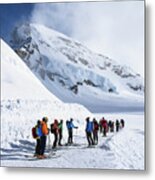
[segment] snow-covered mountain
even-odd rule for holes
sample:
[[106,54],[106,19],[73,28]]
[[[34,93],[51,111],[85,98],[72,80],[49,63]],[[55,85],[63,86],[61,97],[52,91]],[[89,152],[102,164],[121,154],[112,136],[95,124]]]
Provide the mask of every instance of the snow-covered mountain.
[[93,52],[79,42],[72,39],[60,33],[39,24],[25,24],[15,28],[12,34],[12,38],[11,43],[13,48],[16,52],[23,60],[32,71],[47,88],[47,89],[64,102],[76,102],[82,104],[91,110],[96,112],[113,111],[119,111],[120,108],[125,111],[142,110],[144,101],[144,79],[130,68],[119,64],[115,61],[105,56]]
[[[78,109],[80,113],[84,115],[90,114],[88,110],[86,110],[83,106],[76,104],[66,104],[64,103],[56,97],[44,87],[44,86],[31,71],[19,57],[2,39],[1,42],[1,96],[1,109],[2,111],[6,109],[9,111],[9,110],[20,109],[22,114],[23,110],[30,109],[36,112],[36,118],[39,117],[39,113],[42,117],[45,114],[47,114],[54,118],[56,117],[67,118],[71,117],[71,115],[74,115],[77,110]],[[31,116],[30,113],[29,116]]]

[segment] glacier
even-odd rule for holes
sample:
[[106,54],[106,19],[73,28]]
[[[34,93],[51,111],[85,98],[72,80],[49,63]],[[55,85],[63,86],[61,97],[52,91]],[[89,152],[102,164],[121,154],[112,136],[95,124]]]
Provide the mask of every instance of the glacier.
[[105,112],[134,111],[144,111],[144,78],[143,78],[129,67],[125,65],[122,65],[104,55],[95,53],[78,41],[68,37],[52,29],[39,24],[24,24],[15,28],[12,34],[11,46],[14,50],[49,91],[64,102],[73,103],[78,103],[83,105],[92,112]]

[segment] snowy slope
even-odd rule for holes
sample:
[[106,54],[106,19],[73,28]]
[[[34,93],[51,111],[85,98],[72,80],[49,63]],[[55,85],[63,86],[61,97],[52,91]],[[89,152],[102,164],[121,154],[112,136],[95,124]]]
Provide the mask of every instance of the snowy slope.
[[[49,117],[50,123],[56,118],[60,119],[61,118],[66,120],[71,117],[76,118],[76,114],[78,110],[78,115],[80,119],[82,119],[87,116],[91,114],[87,109],[80,105],[76,104],[66,104],[62,102],[48,91],[17,55],[2,39],[1,42],[1,101],[1,125],[2,129],[1,138],[1,142],[2,148],[4,145],[7,146],[11,143],[10,135],[14,140],[18,140],[22,138],[27,138],[27,137],[31,138],[29,134],[31,133],[31,127],[35,125],[37,120],[45,116]],[[22,133],[18,133],[18,128],[22,129]],[[27,127],[22,125],[25,123],[30,125]],[[22,135],[25,130],[26,135],[24,136]]]
[[[57,168],[61,167],[66,168],[86,168],[117,169],[137,169],[144,170],[144,114],[113,114],[108,115],[104,114],[92,114],[82,106],[77,104],[66,104],[62,102],[49,92],[33,74],[23,62],[5,42],[1,40],[1,98],[1,147],[0,151],[1,155],[1,166],[16,167],[52,167]],[[56,156],[51,159],[36,160],[32,157],[35,150],[35,141],[32,137],[31,128],[36,124],[36,120],[41,119],[44,115],[49,117],[48,127],[52,123],[55,118],[64,119],[63,144],[67,142],[67,130],[65,126],[65,120],[73,116],[74,120],[74,124],[80,127],[76,130],[74,130],[74,141],[77,145],[68,147],[64,146],[59,148],[56,152]],[[87,143],[85,135],[85,116],[95,117],[99,120],[102,116],[115,121],[116,118],[124,118],[126,121],[126,127],[118,133],[108,134],[108,137],[104,138],[100,135],[99,138],[99,145],[91,149],[87,148]],[[51,147],[53,142],[53,135],[49,134],[45,153],[48,155],[51,151]]]
[[39,104],[45,102],[46,102],[51,105],[49,105],[53,114],[57,114],[57,117],[62,116],[65,114],[69,116],[74,115],[77,110],[83,114],[90,114],[90,112],[82,106],[77,104],[66,104],[61,101],[45,88],[43,85],[30,70],[25,64],[11,48],[2,40],[1,41],[1,93],[1,107],[5,108],[10,107],[12,108],[19,105],[21,101],[22,102],[29,104],[29,105],[33,110],[33,103],[34,101],[37,105],[37,101]]
[[16,53],[2,40],[0,40],[1,46],[1,95],[1,99],[3,100],[10,99],[36,99],[41,100],[45,99],[47,100],[51,98],[54,101],[60,102],[60,100],[51,94],[42,84],[34,75],[26,65],[22,61]]
[[77,102],[84,105],[92,111],[98,112],[109,111],[119,111],[121,107],[124,111],[143,110],[144,100],[144,79],[130,68],[119,64],[115,61],[105,56],[93,52],[79,42],[72,39],[60,33],[39,24],[24,24],[21,26],[14,29],[11,43],[13,48],[16,52],[23,60],[32,71],[48,89],[51,92],[65,102]]
[[[63,107],[68,105],[66,104],[65,104],[56,97],[43,86],[43,85],[36,77],[31,71],[19,57],[3,40],[0,40],[1,44],[1,95],[1,100],[14,100],[18,99],[23,100],[47,100],[57,104]],[[75,108],[76,109],[76,104],[74,104]],[[85,109],[81,105],[81,108]],[[80,105],[77,105],[77,107],[79,106],[80,108]]]

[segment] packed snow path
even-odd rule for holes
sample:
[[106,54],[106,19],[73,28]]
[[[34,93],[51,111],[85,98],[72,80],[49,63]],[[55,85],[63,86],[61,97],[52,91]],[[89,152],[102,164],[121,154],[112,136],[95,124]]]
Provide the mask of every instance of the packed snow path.
[[[35,140],[29,139],[26,140],[22,134],[25,132],[17,132],[21,134],[21,139],[13,142],[9,142],[8,149],[2,146],[1,150],[1,154],[2,166],[10,166],[33,167],[42,167],[65,168],[89,168],[112,169],[144,169],[144,132],[143,115],[126,115],[126,128],[122,129],[117,133],[108,133],[107,137],[103,137],[99,133],[99,143],[96,147],[92,148],[87,148],[87,141],[84,133],[75,130],[74,134],[74,138],[75,146],[66,146],[58,147],[53,157],[48,159],[37,160],[33,157],[35,145]],[[49,154],[51,151],[51,147],[53,139],[52,133],[50,136],[50,145],[49,143],[49,139],[47,139],[47,143],[46,154]],[[65,143],[67,139],[66,135],[62,142]],[[110,116],[118,117],[118,114]],[[130,121],[127,120],[130,119]]]

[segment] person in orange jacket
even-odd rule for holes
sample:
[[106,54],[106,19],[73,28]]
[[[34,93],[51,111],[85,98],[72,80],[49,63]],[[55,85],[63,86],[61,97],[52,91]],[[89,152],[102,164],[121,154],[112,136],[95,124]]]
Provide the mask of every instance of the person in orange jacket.
[[43,117],[42,120],[41,124],[42,128],[41,144],[41,151],[40,155],[41,153],[41,158],[45,158],[47,156],[44,155],[46,144],[47,136],[49,132],[48,125],[47,127],[48,118],[47,117]]

